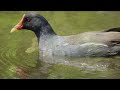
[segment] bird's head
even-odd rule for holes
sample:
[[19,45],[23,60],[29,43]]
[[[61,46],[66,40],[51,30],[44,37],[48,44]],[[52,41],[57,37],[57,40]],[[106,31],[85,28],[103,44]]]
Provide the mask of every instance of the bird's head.
[[11,33],[15,31],[24,29],[28,30],[32,30],[32,31],[36,32],[36,30],[40,30],[41,26],[46,26],[44,25],[48,24],[47,20],[42,16],[38,14],[35,14],[32,13],[28,14],[24,14],[22,18],[18,24],[14,26],[10,32],[11,32]]

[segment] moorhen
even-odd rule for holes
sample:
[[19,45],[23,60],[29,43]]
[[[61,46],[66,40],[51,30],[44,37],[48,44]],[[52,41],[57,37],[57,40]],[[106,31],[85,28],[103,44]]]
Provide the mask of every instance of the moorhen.
[[[33,31],[36,35],[38,39],[40,54],[40,59],[46,62],[52,59],[54,63],[54,60],[59,60],[58,58],[69,57],[75,58],[86,57],[108,57],[113,56],[120,55],[120,29],[118,28],[113,28],[108,30],[102,31],[98,31],[86,32],[75,35],[65,36],[61,36],[57,35],[48,22],[44,17],[38,14],[30,13],[28,14],[24,14],[22,18],[18,24],[12,28],[11,33],[17,30],[29,30]],[[56,56],[57,58],[55,58]]]

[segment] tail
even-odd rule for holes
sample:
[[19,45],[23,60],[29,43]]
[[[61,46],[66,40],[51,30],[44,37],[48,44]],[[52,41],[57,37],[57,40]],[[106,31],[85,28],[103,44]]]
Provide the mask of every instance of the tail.
[[113,28],[111,29],[102,31],[105,32],[120,32],[120,28]]

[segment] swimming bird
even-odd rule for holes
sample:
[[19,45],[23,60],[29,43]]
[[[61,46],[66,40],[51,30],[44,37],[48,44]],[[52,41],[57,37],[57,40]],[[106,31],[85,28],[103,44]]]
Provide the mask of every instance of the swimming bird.
[[[11,33],[17,30],[22,31],[26,30],[30,30],[34,32],[37,37],[39,45],[40,56],[39,56],[42,61],[46,61],[52,59],[54,63],[54,58],[59,60],[58,58],[67,57],[77,58],[84,57],[109,57],[113,56],[120,55],[120,28],[114,28],[107,30],[101,31],[97,31],[85,32],[78,34],[74,35],[64,36],[57,35],[49,23],[43,16],[39,14],[30,13],[28,14],[24,14],[22,18],[19,23],[12,28]],[[55,58],[56,56],[57,58]]]

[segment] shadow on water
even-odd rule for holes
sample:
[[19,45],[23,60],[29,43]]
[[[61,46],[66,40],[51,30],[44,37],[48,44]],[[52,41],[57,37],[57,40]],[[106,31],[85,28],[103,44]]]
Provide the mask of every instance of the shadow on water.
[[30,79],[34,78],[43,79],[74,79],[72,78],[77,79],[120,79],[120,59],[118,58],[111,59],[109,58],[90,58],[74,59],[74,60],[69,58],[69,63],[65,64],[67,63],[60,63],[59,61],[59,64],[52,64],[40,62],[37,63],[36,68],[32,69],[28,69],[32,71],[30,73],[29,71],[29,76],[26,78],[32,78]]
[[[113,59],[109,58],[89,58],[75,59],[69,58],[69,64],[68,61],[66,65],[66,63],[55,63],[49,64],[51,63],[46,63],[38,61],[38,62],[34,68],[28,68],[29,72],[25,73],[28,75],[26,75],[21,72],[16,74],[22,78],[30,79],[28,78],[32,79],[36,78],[39,79],[74,79],[72,78],[77,79],[99,79],[97,78],[102,79],[120,79],[120,58],[118,58],[117,57]],[[21,74],[24,76],[20,76]]]
[[[21,17],[24,13],[29,13],[24,11],[17,12],[19,11],[3,12],[1,10],[0,15],[0,78],[3,79],[10,79],[8,78],[17,79],[35,79],[33,78],[42,79],[77,79],[86,78],[84,79],[108,78],[119,79],[120,77],[120,57],[108,58],[68,58],[66,57],[62,58],[58,58],[58,57],[55,59],[56,63],[44,63],[38,60],[38,49],[37,40],[33,32],[28,31],[24,31],[16,32],[12,34],[9,33],[11,28],[18,23]],[[106,29],[104,30],[114,27],[119,27],[120,25],[120,12],[106,12],[102,11],[92,12],[52,12],[48,11],[44,12],[45,11],[39,11],[41,12],[36,12],[45,16],[47,19],[51,24],[54,30],[60,35],[67,35],[76,34],[81,32],[99,30]],[[59,65],[58,63],[59,60]]]

